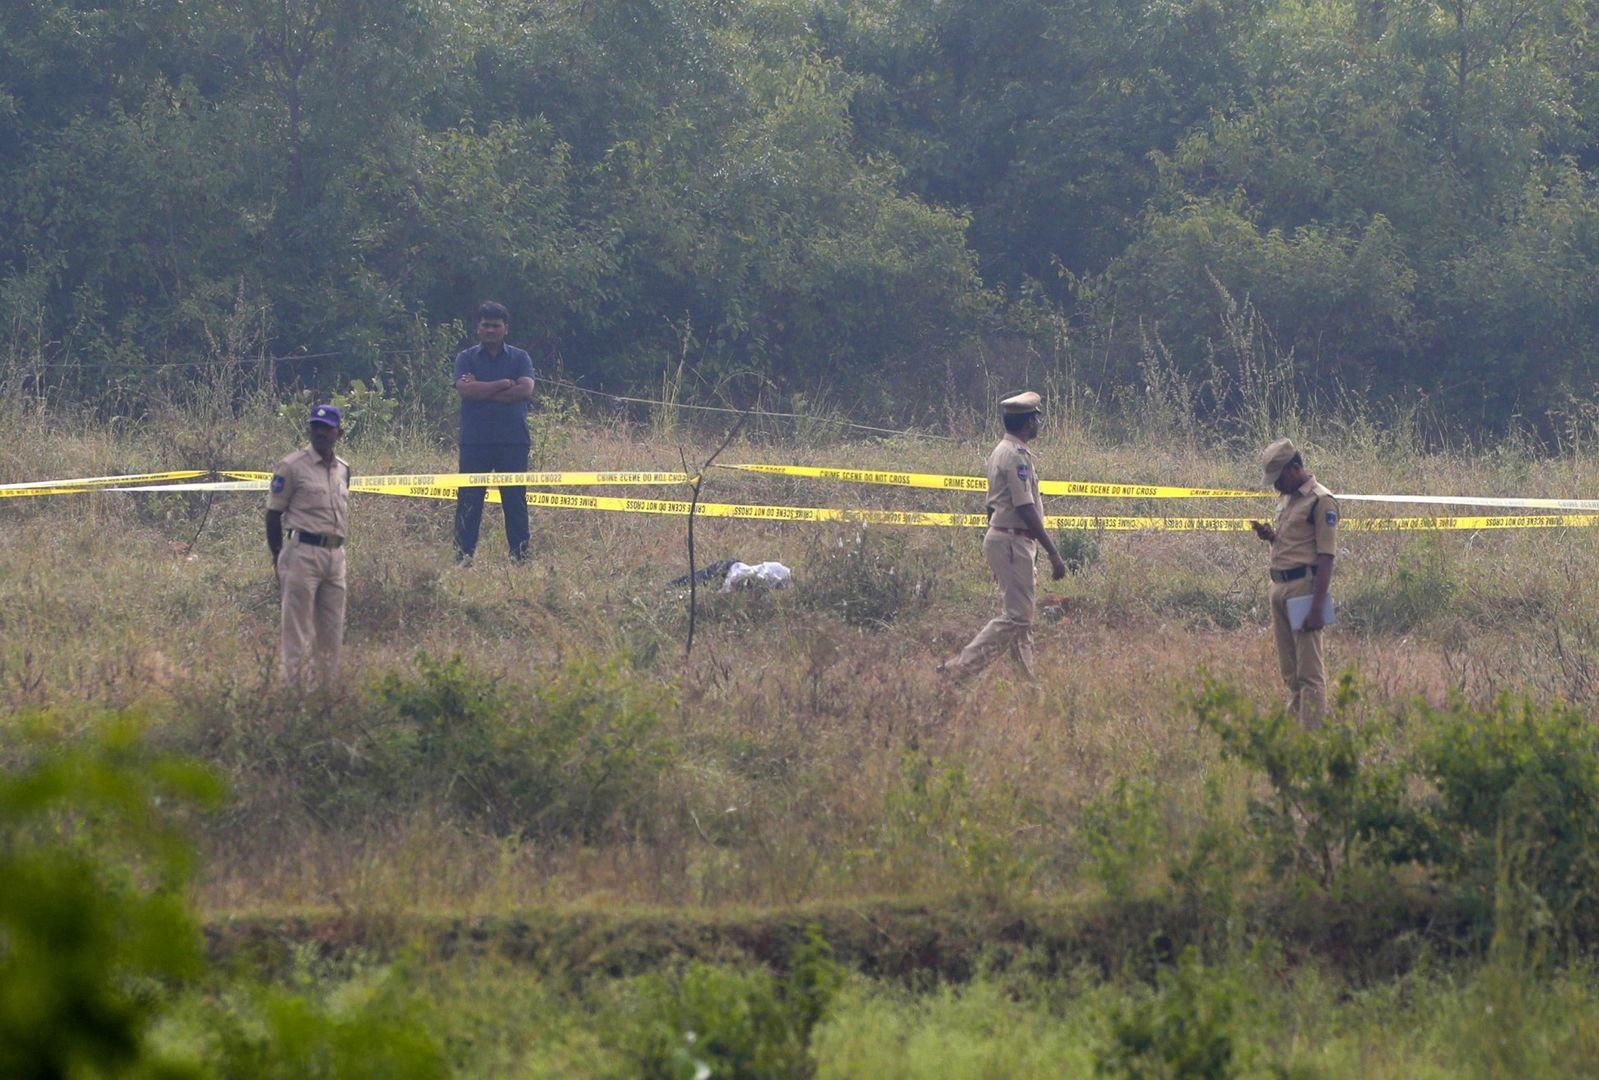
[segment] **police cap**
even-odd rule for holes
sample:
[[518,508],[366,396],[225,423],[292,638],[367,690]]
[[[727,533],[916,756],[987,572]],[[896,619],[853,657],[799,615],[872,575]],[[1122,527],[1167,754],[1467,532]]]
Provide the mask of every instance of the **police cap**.
[[1299,453],[1297,449],[1289,438],[1281,438],[1268,445],[1263,452],[1261,460],[1265,485],[1273,488],[1280,475]]
[[1006,415],[1025,415],[1041,412],[1041,396],[1036,392],[1028,391],[1004,399],[1000,402],[1002,413]]
[[321,424],[335,428],[340,428],[342,424],[342,417],[340,409],[335,405],[323,404],[314,407],[310,412],[309,423]]

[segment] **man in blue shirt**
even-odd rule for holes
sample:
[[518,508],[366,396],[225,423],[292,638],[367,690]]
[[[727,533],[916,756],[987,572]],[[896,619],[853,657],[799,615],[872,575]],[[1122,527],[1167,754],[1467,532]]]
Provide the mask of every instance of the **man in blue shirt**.
[[[461,472],[522,472],[528,470],[530,439],[527,422],[534,385],[532,362],[528,352],[505,344],[510,314],[502,304],[485,300],[476,311],[479,344],[460,353],[454,363],[454,384],[462,400],[459,463]],[[455,544],[458,562],[470,565],[477,545],[486,487],[459,488],[455,519]],[[527,559],[530,538],[525,486],[503,486],[499,488],[509,549],[514,561]]]

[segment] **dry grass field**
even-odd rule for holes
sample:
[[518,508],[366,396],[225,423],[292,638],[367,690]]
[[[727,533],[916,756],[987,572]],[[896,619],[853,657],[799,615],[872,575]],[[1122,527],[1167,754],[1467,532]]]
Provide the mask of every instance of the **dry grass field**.
[[[0,708],[65,738],[91,729],[107,709],[141,716],[152,742],[213,766],[230,791],[223,810],[191,821],[202,854],[192,899],[216,934],[344,935],[375,953],[407,940],[410,923],[527,929],[522,920],[632,920],[643,953],[770,952],[750,926],[822,924],[844,951],[890,971],[948,910],[936,934],[968,959],[927,968],[974,977],[973,957],[1019,919],[1041,940],[1126,942],[1130,965],[1146,930],[1253,960],[1245,982],[1292,968],[1308,979],[1270,1020],[1251,1014],[1272,1060],[1306,1062],[1307,1074],[1455,1075],[1443,1016],[1464,1017],[1491,985],[1446,973],[1413,992],[1438,1008],[1408,1043],[1370,999],[1327,988],[1364,979],[1362,994],[1397,993],[1371,966],[1404,981],[1426,955],[1482,956],[1482,938],[1416,935],[1371,890],[1427,905],[1422,873],[1402,868],[1307,886],[1245,853],[1251,806],[1271,784],[1195,719],[1206,673],[1266,714],[1280,697],[1266,610],[1265,547],[1247,533],[1095,533],[1062,537],[1074,573],[1042,586],[1035,685],[1001,661],[966,687],[947,684],[933,670],[993,613],[976,531],[700,519],[694,531],[699,559],[779,560],[794,568],[794,588],[770,593],[700,591],[694,651],[686,657],[685,520],[673,517],[535,509],[533,559],[511,565],[492,507],[475,567],[452,564],[448,502],[353,496],[346,673],[338,688],[302,697],[274,686],[277,598],[262,534],[259,494],[95,494],[0,500]],[[1353,729],[1514,692],[1590,714],[1599,688],[1598,529],[1344,533],[1335,583],[1343,624],[1330,635],[1330,657],[1360,688],[1341,721]],[[236,415],[191,410],[114,425],[37,412],[6,418],[0,482],[188,467],[265,468],[296,445],[295,426],[259,403]],[[1599,493],[1599,456],[1535,453],[1516,443],[1428,452],[1416,432],[1365,421],[1296,428],[1314,472],[1337,491],[1583,497]],[[889,1075],[939,1075],[930,1030],[961,1031],[961,1009],[1039,1032],[1010,1066],[968,1075],[1062,1075],[1084,1052],[1039,989],[1020,995],[992,974],[961,996],[913,1001],[858,988],[853,1018],[875,1017],[871,1031],[836,1025],[809,1051],[819,1075],[865,1075],[885,1045],[915,1047]],[[1131,414],[1117,425],[1062,407],[1037,445],[1044,478],[1253,488],[1254,443]],[[975,474],[994,435],[970,419],[951,436],[843,440],[827,424],[751,430],[721,460]],[[704,459],[726,430],[617,420],[562,407],[538,418],[536,468],[660,470]],[[711,472],[702,498],[718,502],[973,511],[978,496]],[[1528,1031],[1571,1076],[1599,1060],[1592,1023],[1595,985],[1577,969],[1528,981]],[[362,431],[342,449],[359,474],[452,469],[450,445],[404,423]],[[539,1076],[587,1045],[571,1026],[535,1034],[501,1019],[545,1051],[458,1054],[462,1073]],[[1050,513],[1268,515],[1267,497],[1248,503],[1050,500]],[[425,966],[406,977],[486,1016],[509,1004],[478,1000],[474,976]],[[1366,751],[1379,762],[1407,751],[1423,728],[1401,721]],[[1306,1012],[1315,1001],[1342,1002],[1341,1034]],[[1307,932],[1331,908],[1353,937]],[[1063,1039],[1057,1071],[1022,1058]],[[1547,1035],[1585,1011],[1589,1019],[1550,1051]],[[1416,509],[1345,505],[1344,520]],[[1260,959],[1265,941],[1285,942],[1291,959]],[[550,964],[583,964],[548,942]],[[486,957],[493,987],[516,982]]]

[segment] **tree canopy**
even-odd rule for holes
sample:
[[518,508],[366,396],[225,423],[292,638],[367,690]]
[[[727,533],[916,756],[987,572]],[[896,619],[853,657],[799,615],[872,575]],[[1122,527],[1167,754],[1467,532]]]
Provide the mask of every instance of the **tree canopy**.
[[871,402],[933,389],[925,374],[961,362],[984,337],[1033,341],[1040,305],[1108,358],[1105,379],[1128,379],[1151,341],[1196,378],[1223,364],[1226,306],[1248,298],[1308,387],[1429,396],[1486,429],[1593,393],[1599,345],[1599,82],[1587,37],[1599,23],[1596,0],[628,0],[14,0],[0,9],[0,357],[7,394],[39,389],[112,404],[215,360],[301,356],[278,376],[326,388],[381,374],[401,386],[443,366],[481,298],[509,304],[515,341],[595,386],[634,386],[682,360],[704,383],[751,372],[781,392]]

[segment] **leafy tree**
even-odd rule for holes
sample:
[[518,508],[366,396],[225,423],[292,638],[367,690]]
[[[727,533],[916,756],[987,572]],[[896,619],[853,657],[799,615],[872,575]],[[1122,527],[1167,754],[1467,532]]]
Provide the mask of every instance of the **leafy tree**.
[[[123,1075],[153,1064],[145,1045],[145,1033],[160,1001],[159,987],[195,978],[203,971],[200,933],[181,892],[192,867],[190,850],[159,804],[165,799],[211,804],[220,796],[216,779],[196,766],[143,751],[133,725],[124,719],[109,727],[100,741],[81,747],[45,747],[23,768],[0,773],[0,956],[0,1074],[24,1080],[84,1075]],[[156,1068],[150,1075],[179,1075]]]

